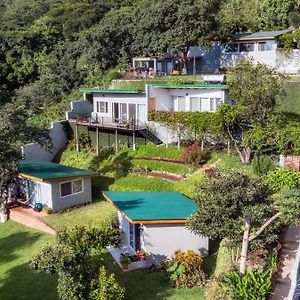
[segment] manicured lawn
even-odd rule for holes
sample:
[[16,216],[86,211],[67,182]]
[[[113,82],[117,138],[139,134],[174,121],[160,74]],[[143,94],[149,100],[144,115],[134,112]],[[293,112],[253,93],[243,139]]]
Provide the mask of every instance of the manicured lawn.
[[112,219],[115,214],[115,210],[110,204],[105,201],[99,201],[79,208],[74,208],[62,213],[54,214],[48,216],[43,219],[44,221],[56,229],[60,230],[66,227],[68,228],[73,227],[77,225],[89,226],[93,227],[100,226],[104,223]]
[[109,188],[110,191],[173,191],[174,189],[174,183],[169,182],[165,180],[156,178],[149,178],[139,175],[129,174],[125,177],[122,177],[116,180]]
[[9,221],[0,225],[0,299],[7,300],[57,300],[56,285],[56,277],[39,273],[29,268],[29,262],[32,256],[39,252],[40,249],[48,243],[54,243],[55,237],[23,226],[11,221]]
[[300,117],[300,86],[299,82],[289,82],[288,84],[287,82],[285,89],[286,93],[286,97],[284,99],[279,105],[278,110],[284,112],[296,114]]
[[183,164],[173,163],[161,161],[147,160],[133,159],[132,162],[133,166],[139,168],[146,169],[150,171],[159,171],[172,173],[179,174],[187,174],[191,173],[191,168],[187,165]]
[[134,153],[131,149],[129,152],[133,157],[159,157],[176,159],[180,159],[180,157],[183,151],[183,148],[178,150],[176,146],[170,145],[168,147],[162,146],[158,146],[149,143],[149,144],[141,146],[140,145]]
[[228,156],[226,153],[218,152],[220,153],[213,153],[212,161],[216,161],[217,159],[217,167],[224,171],[229,170],[236,170],[243,171],[249,175],[253,175],[252,165],[245,165],[241,164],[239,157],[236,154]]

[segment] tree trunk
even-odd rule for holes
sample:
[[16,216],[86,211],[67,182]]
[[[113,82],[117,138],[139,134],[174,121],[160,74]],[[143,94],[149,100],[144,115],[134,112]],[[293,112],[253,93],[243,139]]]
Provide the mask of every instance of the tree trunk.
[[180,149],[180,137],[181,139],[180,134],[180,130],[178,127],[177,132],[178,139],[177,142],[177,147],[179,151]]
[[204,148],[204,142],[202,138],[201,143],[201,149],[203,152]]
[[245,228],[243,238],[241,254],[240,263],[240,275],[245,275],[246,269],[247,257],[249,241],[250,225],[251,224],[247,221],[245,221]]

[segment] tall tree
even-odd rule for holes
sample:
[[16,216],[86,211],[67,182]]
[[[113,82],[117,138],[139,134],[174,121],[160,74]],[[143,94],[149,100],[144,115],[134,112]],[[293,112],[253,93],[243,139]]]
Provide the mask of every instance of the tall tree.
[[[218,111],[218,118],[223,126],[223,132],[232,142],[236,151],[239,155],[242,163],[249,163],[254,150],[253,146],[260,148],[261,128],[273,125],[272,119],[275,113],[275,109],[277,104],[284,96],[283,82],[285,75],[277,74],[274,70],[263,64],[253,64],[250,60],[245,60],[240,62],[237,66],[230,71],[228,83],[229,95],[233,100],[234,105],[230,106],[226,104],[220,107]],[[250,139],[247,135],[251,135]]]
[[283,195],[278,196],[276,200],[272,199],[269,187],[259,178],[252,178],[240,172],[232,171],[226,174],[221,174],[220,178],[211,178],[199,186],[195,196],[197,202],[199,207],[197,211],[190,219],[188,226],[191,230],[198,234],[206,236],[212,239],[220,238],[221,239],[226,238],[234,243],[242,243],[240,263],[240,273],[245,274],[248,250],[249,244],[260,239],[260,246],[273,241],[277,238],[274,231],[280,223],[292,224],[298,220],[300,212],[300,204],[298,200],[300,195],[299,190],[289,191]]
[[36,142],[50,149],[51,145],[49,141],[48,130],[44,130],[30,126],[26,123],[31,116],[23,104],[9,104],[0,107],[1,112],[0,127],[0,205],[2,210],[6,210],[6,205],[9,199],[9,189],[11,185],[15,183],[18,172],[18,166],[19,162],[22,157],[21,146],[29,142]]

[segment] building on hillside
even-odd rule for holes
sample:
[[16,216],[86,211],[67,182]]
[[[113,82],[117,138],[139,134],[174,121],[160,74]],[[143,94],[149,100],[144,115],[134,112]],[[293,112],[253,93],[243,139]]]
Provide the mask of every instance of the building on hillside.
[[69,167],[47,161],[37,160],[20,161],[19,172],[19,181],[16,189],[17,197],[25,204],[34,207],[36,203],[40,203],[45,207],[51,208],[55,212],[77,205],[92,202],[92,195],[91,178],[98,175],[96,172]]
[[77,140],[84,127],[88,131],[92,131],[96,132],[96,147],[97,149],[106,142],[110,145],[123,144],[130,146],[134,144],[146,143],[148,141],[158,144],[172,142],[172,133],[168,133],[165,127],[153,122],[149,122],[148,116],[150,111],[154,110],[159,111],[192,112],[196,111],[205,112],[215,112],[220,104],[226,102],[230,102],[226,95],[227,86],[223,84],[150,84],[146,86],[145,91],[131,90],[121,90],[94,88],[82,88],[81,90],[84,94],[84,99],[91,102],[92,112],[87,119],[85,111],[77,110],[73,110],[67,113],[67,118],[74,129]]
[[185,58],[182,52],[177,56],[173,56],[169,53],[166,53],[162,58],[154,57],[136,57],[132,58],[132,65],[134,74],[133,78],[144,78],[147,76],[151,77],[169,75],[194,75],[204,73],[212,73],[216,72],[219,68],[219,61],[214,59],[220,56],[220,48],[219,43],[213,43],[212,47],[200,46],[191,46],[186,53],[186,57]]
[[199,253],[204,256],[208,254],[209,246],[209,241],[207,237],[200,236],[193,233],[186,227],[187,219],[196,211],[197,207],[193,201],[180,193],[174,192],[103,192],[103,197],[117,209],[118,213],[119,226],[121,234],[121,243],[120,248],[110,249],[110,252],[119,264],[119,258],[121,253],[126,254],[135,255],[138,250],[146,251],[149,255],[147,262],[148,265],[160,263],[165,260],[172,257],[176,250],[192,250]]
[[300,54],[298,49],[294,49],[290,51],[284,51],[280,49],[279,37],[284,34],[293,31],[288,29],[288,30],[275,31],[237,34],[231,36],[226,42],[222,44],[222,49],[220,59],[220,68],[234,67],[241,59],[251,59],[255,62],[260,63],[264,63],[280,72],[294,74],[298,72],[300,68]]

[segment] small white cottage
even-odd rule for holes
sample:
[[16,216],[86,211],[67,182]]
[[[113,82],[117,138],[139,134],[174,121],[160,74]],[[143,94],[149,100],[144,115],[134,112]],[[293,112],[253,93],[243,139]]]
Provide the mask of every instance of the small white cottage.
[[158,263],[163,261],[168,258],[171,258],[176,250],[193,250],[204,255],[208,254],[209,241],[207,237],[200,236],[193,233],[186,227],[187,220],[196,209],[196,205],[192,200],[181,194],[176,192],[103,192],[104,197],[108,201],[117,209],[119,222],[122,233],[122,242],[121,249],[126,249],[130,254],[134,254],[138,250],[142,250],[148,253],[153,263]]
[[92,201],[92,195],[91,178],[97,175],[97,173],[93,171],[83,170],[41,160],[28,160],[20,162],[19,170],[19,177],[18,194],[25,200],[26,204],[34,207],[36,203],[40,203],[45,207],[51,208],[55,212],[59,211],[66,208],[81,204],[87,203]]

